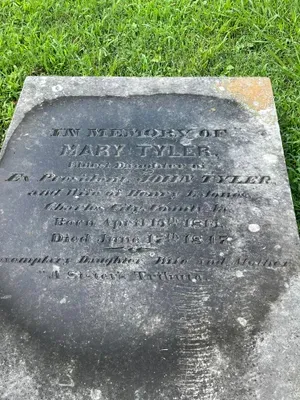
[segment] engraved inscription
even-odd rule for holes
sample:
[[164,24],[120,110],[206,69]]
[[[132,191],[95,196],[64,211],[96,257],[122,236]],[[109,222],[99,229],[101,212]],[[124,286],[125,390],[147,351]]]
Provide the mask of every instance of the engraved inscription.
[[100,183],[121,183],[126,181],[126,177],[121,176],[113,177],[108,177],[97,174],[90,175],[84,174],[77,176],[64,175],[60,176],[53,173],[46,173],[41,176],[38,180],[41,182],[58,182],[62,183],[67,182],[79,182]]
[[76,128],[52,128],[51,134],[49,135],[56,137],[78,137],[80,129]]
[[72,156],[76,157],[81,156],[88,156],[107,157],[112,156],[119,157],[121,153],[124,149],[125,145],[95,145],[87,144],[83,145],[77,144],[78,145],[72,144],[64,144],[60,151],[60,156]]
[[187,146],[181,145],[159,145],[141,144],[136,146],[140,151],[140,156],[143,157],[149,156],[154,157],[164,157],[166,156],[171,158],[180,157],[192,157],[211,156],[210,148],[207,146],[191,145]]
[[137,138],[174,139],[183,138],[189,136],[195,138],[205,138],[222,137],[228,133],[226,129],[163,129],[141,129],[143,130],[135,129],[109,129],[93,128],[89,128],[87,135],[89,137],[104,137],[127,138]]
[[120,162],[112,163],[108,162],[102,163],[90,161],[85,162],[83,161],[71,161],[68,165],[69,168],[90,169],[114,169],[119,170],[117,169],[126,170],[154,170],[158,169],[165,170],[172,170],[177,169],[181,170],[185,168],[192,170],[198,170],[206,168],[204,163],[161,163],[157,162],[149,163],[132,163]]
[[95,221],[91,220],[75,219],[57,218],[55,218],[54,221],[54,225],[61,226],[72,226],[81,227],[86,226],[91,227],[95,225]]

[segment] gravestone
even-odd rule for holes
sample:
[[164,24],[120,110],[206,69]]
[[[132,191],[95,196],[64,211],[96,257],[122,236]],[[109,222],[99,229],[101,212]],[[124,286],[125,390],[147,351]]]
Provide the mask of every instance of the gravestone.
[[298,399],[300,391],[300,333],[299,241],[270,81],[265,78],[111,78],[28,77],[26,81],[3,148],[1,162],[0,307],[1,311],[0,386],[1,399],[62,400],[169,400]]

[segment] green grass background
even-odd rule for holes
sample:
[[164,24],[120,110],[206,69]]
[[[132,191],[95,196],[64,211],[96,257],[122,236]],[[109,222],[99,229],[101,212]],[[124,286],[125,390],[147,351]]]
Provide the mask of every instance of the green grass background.
[[164,0],[110,0],[30,0],[24,1],[0,0],[0,105],[0,141],[4,139],[4,133],[11,119],[24,79],[28,75],[183,76],[269,76],[272,81],[296,212],[300,223],[300,88],[299,84],[300,70],[300,0],[180,0],[176,1]]

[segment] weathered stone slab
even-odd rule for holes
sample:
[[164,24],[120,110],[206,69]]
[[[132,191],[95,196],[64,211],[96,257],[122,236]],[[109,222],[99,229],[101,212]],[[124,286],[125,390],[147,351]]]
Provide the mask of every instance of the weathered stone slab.
[[264,78],[107,78],[29,77],[26,81],[2,152],[1,167],[0,306],[1,310],[0,387],[1,399],[59,400],[169,400],[298,399],[300,390],[299,366],[300,284],[298,279],[299,242],[270,82]]

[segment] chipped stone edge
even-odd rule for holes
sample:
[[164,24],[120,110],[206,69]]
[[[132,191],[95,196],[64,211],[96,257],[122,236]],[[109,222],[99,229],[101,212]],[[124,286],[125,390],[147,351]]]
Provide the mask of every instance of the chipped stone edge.
[[[237,101],[242,104],[245,108],[249,109],[247,102],[240,98],[234,93],[226,90],[226,86],[232,82],[241,82],[245,80],[249,83],[267,87],[271,87],[269,78],[261,77],[250,77],[245,78],[241,77],[234,78],[220,77],[174,77],[169,78],[161,77],[156,78],[148,77],[76,77],[54,76],[28,76],[25,80],[23,88],[15,110],[14,116],[6,133],[5,140],[0,155],[0,161],[3,156],[8,143],[14,132],[25,116],[30,110],[46,101],[54,100],[62,97],[93,96],[103,97],[108,96],[127,97],[137,95],[172,94],[186,94],[210,96]],[[271,107],[262,114],[262,119],[272,116],[272,120],[277,122],[277,117],[274,103],[272,99]],[[249,110],[255,113],[255,110]],[[271,121],[267,120],[266,124]]]

